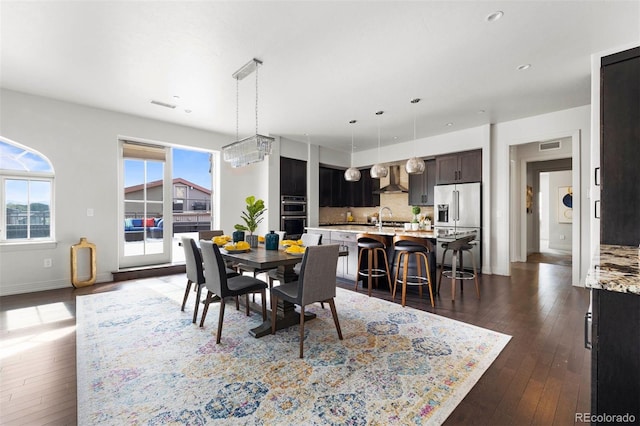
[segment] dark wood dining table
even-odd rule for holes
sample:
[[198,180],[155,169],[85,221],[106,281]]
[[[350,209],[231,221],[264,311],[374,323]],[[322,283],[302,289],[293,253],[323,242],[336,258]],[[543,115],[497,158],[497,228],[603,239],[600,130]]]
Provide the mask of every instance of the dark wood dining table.
[[[289,254],[284,249],[274,250],[266,250],[261,243],[257,248],[252,248],[247,252],[228,252],[223,248],[219,249],[224,259],[230,261],[244,264],[250,267],[261,270],[272,269],[276,269],[278,280],[282,282],[289,282],[297,279],[297,274],[293,271],[294,266],[302,260],[302,256]],[[286,328],[294,325],[299,324],[299,315],[295,310],[295,305],[279,298],[277,307],[278,311],[276,329]],[[258,326],[250,330],[250,334],[257,338],[262,337],[271,333],[271,315],[268,315],[268,319]],[[312,320],[316,315],[312,313],[305,313],[305,320]],[[348,255],[348,251],[341,251],[339,255],[344,256]]]

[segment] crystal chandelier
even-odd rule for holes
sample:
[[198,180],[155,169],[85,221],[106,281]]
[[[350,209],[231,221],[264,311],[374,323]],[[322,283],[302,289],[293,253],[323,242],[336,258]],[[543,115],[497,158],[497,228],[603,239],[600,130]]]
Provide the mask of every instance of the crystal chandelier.
[[[408,174],[422,174],[425,169],[425,164],[423,160],[414,156],[410,158],[407,162],[405,166],[405,170],[406,170]],[[414,142],[416,139],[416,113],[414,108]],[[417,104],[420,100],[420,98],[415,98],[411,100],[411,104]]]
[[[263,161],[265,156],[271,154],[271,148],[274,138],[258,134],[258,67],[263,63],[259,60],[254,58],[238,70],[232,76],[236,81],[236,141],[228,145],[222,147],[223,160],[230,163],[235,168],[240,167],[257,162]],[[255,112],[256,128],[255,135],[240,140],[238,135],[239,131],[239,81],[250,75],[255,70],[256,78],[256,95]]]
[[380,116],[378,123],[378,163],[373,165],[370,171],[371,177],[378,179],[386,177],[388,174],[388,168],[380,163],[380,125],[381,117],[384,112],[385,111],[378,111],[374,114]]
[[[352,182],[359,181],[361,177],[361,171],[353,166],[354,141],[353,127],[352,127],[351,138],[351,167],[345,171],[344,176],[345,180]],[[354,120],[350,120],[348,124],[354,124],[358,121]]]

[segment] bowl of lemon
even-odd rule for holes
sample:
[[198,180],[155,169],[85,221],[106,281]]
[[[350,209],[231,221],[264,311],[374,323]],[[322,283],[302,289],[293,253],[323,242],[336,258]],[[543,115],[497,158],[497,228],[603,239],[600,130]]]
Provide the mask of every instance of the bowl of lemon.
[[250,250],[250,245],[248,242],[244,241],[240,241],[236,243],[234,243],[230,242],[224,245],[223,248],[226,252],[231,254],[236,253],[242,253],[249,252]]
[[229,243],[233,239],[229,236],[227,235],[222,235],[220,236],[216,236],[212,238],[213,243],[219,246],[220,247],[222,247]]
[[301,245],[296,244],[290,246],[285,249],[285,252],[291,255],[298,256],[300,257],[304,255],[306,249],[307,248]]

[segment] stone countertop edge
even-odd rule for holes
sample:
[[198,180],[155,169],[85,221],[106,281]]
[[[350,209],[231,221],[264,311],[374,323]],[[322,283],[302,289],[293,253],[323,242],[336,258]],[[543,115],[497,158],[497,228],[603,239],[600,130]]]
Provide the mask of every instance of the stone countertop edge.
[[594,255],[592,261],[592,266],[588,272],[585,283],[587,288],[599,289],[603,290],[640,295],[640,257],[639,247],[631,246],[607,245],[603,244],[599,248],[599,252]]
[[426,231],[406,231],[403,229],[396,227],[383,227],[381,232],[376,227],[365,225],[336,225],[334,226],[305,227],[307,230],[324,231],[334,231],[356,233],[366,233],[390,236],[403,235],[413,236],[423,238],[436,238],[434,230]]

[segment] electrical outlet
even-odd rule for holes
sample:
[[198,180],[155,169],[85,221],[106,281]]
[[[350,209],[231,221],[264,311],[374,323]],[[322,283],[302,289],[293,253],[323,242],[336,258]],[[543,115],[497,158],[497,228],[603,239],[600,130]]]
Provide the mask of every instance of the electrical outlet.
[[50,258],[45,258],[43,264],[44,267],[47,268],[52,267],[52,259]]
[[561,240],[565,240],[565,235],[559,235],[559,239]]

